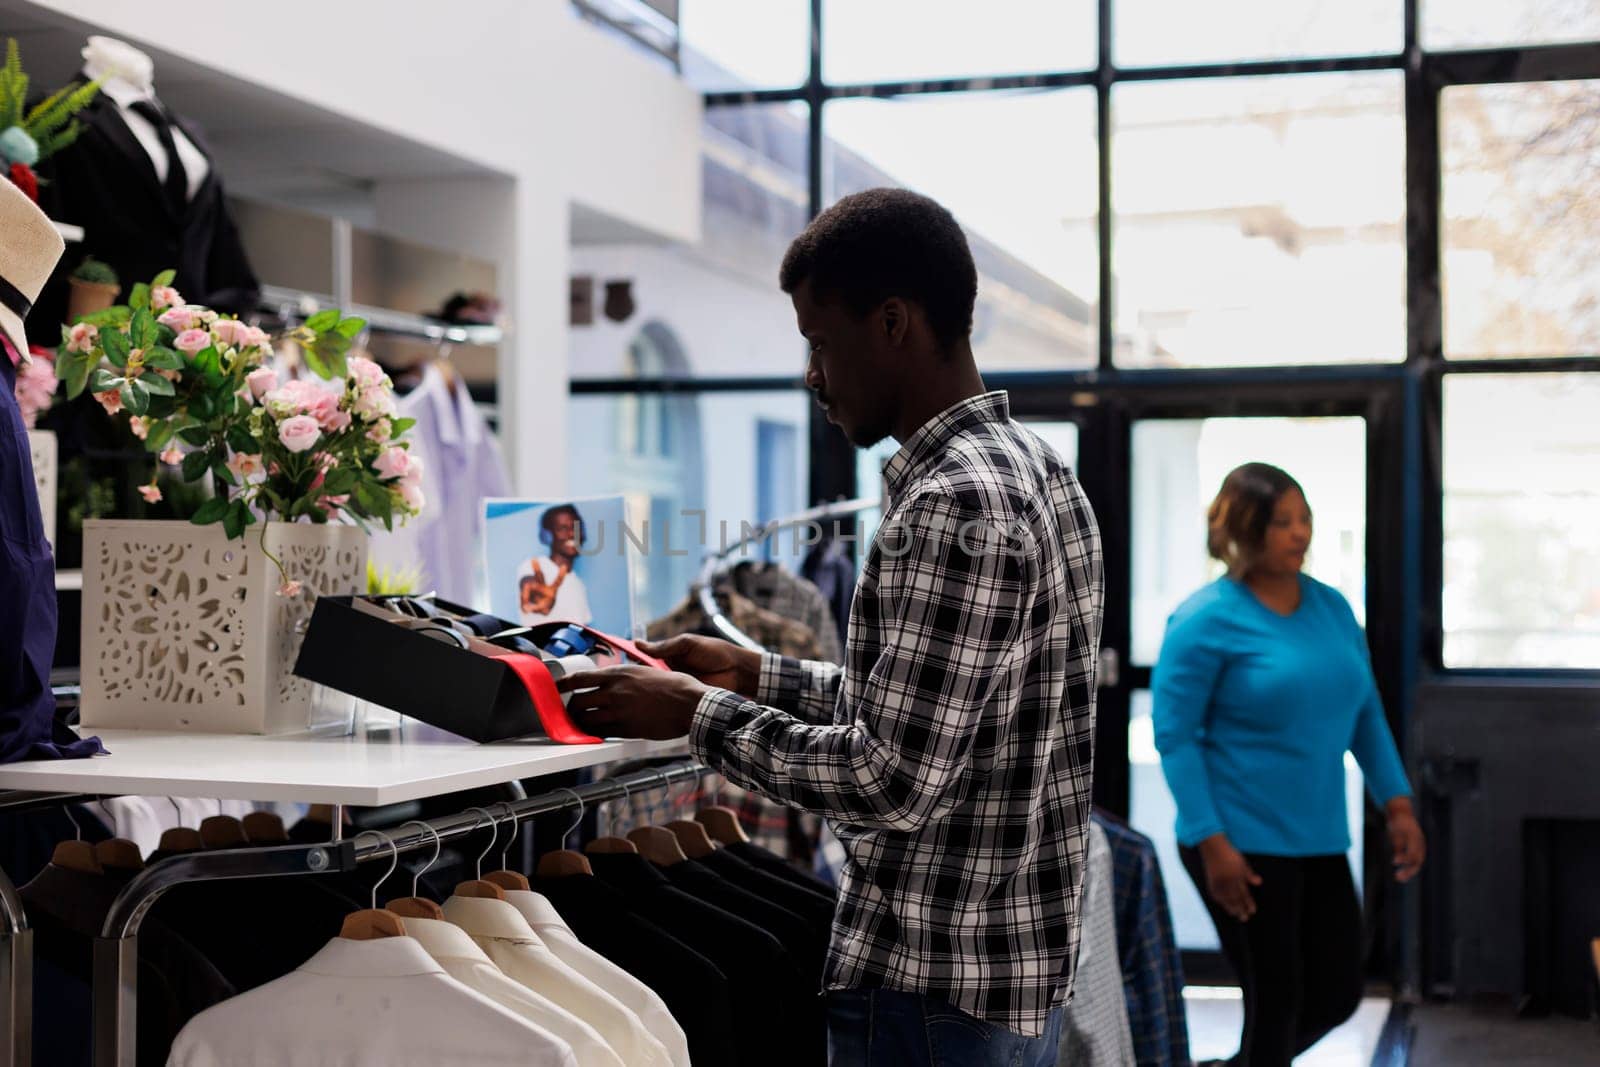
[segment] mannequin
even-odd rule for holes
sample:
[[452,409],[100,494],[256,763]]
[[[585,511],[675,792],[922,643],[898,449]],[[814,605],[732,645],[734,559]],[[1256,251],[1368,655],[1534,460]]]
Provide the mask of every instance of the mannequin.
[[[91,35],[81,54],[84,60],[83,74],[87,79],[102,81],[101,93],[116,102],[123,119],[150,157],[158,178],[165,182],[170,166],[166,151],[154,126],[143,116],[132,110],[132,103],[142,100],[158,102],[154,88],[154,63],[148,55],[126,43],[112,38]],[[188,179],[187,199],[193,199],[211,170],[209,161],[181,129],[173,129],[172,134]]]

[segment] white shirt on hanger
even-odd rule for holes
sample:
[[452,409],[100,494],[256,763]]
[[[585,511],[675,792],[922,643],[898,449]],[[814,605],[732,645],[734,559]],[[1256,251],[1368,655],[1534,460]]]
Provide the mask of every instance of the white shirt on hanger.
[[291,974],[211,1007],[190,1020],[175,1039],[167,1067],[249,1067],[268,1064],[289,1067],[473,1067],[504,1064],[576,1067],[571,1049],[548,1033],[448,975],[412,937],[390,937],[359,941],[337,938]]
[[547,899],[540,894],[529,891],[507,890],[505,899],[520,912],[538,937],[561,960],[629,1008],[667,1051],[675,1067],[690,1067],[688,1044],[685,1034],[657,993],[632,975],[581,942]]
[[502,899],[452,896],[443,905],[446,919],[462,928],[506,975],[542,994],[591,1024],[629,1067],[673,1067],[666,1049],[650,1033],[635,1014],[614,997],[562,962],[537,936],[518,910]]
[[572,1049],[577,1067],[623,1067],[623,1061],[594,1028],[555,1003],[504,974],[465,931],[450,922],[406,917],[403,922],[407,931],[447,973],[462,983],[552,1034]]

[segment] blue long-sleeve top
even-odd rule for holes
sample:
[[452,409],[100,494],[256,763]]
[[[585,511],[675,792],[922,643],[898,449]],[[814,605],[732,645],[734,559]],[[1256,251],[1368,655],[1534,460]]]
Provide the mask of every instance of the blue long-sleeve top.
[[1190,846],[1221,831],[1240,850],[1286,857],[1343,853],[1350,845],[1344,793],[1344,752],[1352,752],[1365,775],[1368,789],[1379,804],[1410,792],[1398,750],[1387,724],[1372,672],[1364,633],[1338,590],[1303,575],[1301,605],[1287,617],[1268,609],[1244,584],[1226,576],[1198,591],[1172,615],[1153,676],[1153,727],[1165,775],[1177,803],[1177,840]]

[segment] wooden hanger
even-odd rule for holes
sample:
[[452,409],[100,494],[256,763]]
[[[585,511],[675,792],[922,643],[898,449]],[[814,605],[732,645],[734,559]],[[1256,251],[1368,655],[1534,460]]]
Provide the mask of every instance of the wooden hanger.
[[146,863],[137,845],[128,839],[114,838],[96,843],[94,847],[94,855],[103,868],[109,868],[127,870],[142,870]]
[[628,840],[637,845],[639,853],[652,863],[658,866],[669,867],[688,859],[676,836],[671,830],[655,826],[638,827],[629,833]]
[[174,827],[163,831],[158,843],[158,850],[169,853],[185,853],[199,851],[205,847],[200,832],[190,827]]
[[504,900],[505,894],[501,886],[484,878],[482,874],[483,860],[493,848],[498,836],[499,823],[487,810],[480,807],[474,807],[467,810],[480,812],[489,820],[494,829],[494,833],[489,844],[478,857],[475,867],[476,878],[459,883],[453,892],[453,896],[497,899]]
[[404,918],[421,918],[439,920],[444,920],[444,914],[441,907],[433,901],[418,895],[420,876],[433,866],[438,859],[442,848],[442,842],[438,834],[431,825],[416,819],[402,825],[419,825],[434,837],[435,843],[434,853],[428,862],[421,870],[414,873],[411,896],[390,900],[386,906],[388,910]]
[[731,808],[724,806],[714,806],[703,809],[696,814],[696,821],[703,825],[712,839],[725,845],[735,843],[746,842],[750,840],[739,821],[736,813]]
[[369,940],[381,938],[406,936],[405,927],[399,916],[390,911],[377,908],[378,889],[394,872],[398,865],[398,849],[393,840],[377,831],[363,831],[363,833],[371,833],[390,844],[393,854],[391,866],[372,888],[371,907],[354,912],[343,920],[339,936],[344,939],[355,940]]
[[227,815],[216,815],[204,819],[201,824],[199,834],[205,849],[222,849],[242,847],[250,843],[243,826],[238,818]]
[[577,875],[593,875],[593,869],[584,853],[564,847],[572,833],[582,824],[585,808],[583,799],[575,790],[563,789],[559,792],[569,792],[577,802],[578,813],[562,837],[563,848],[540,857],[536,870],[539,878],[559,878]]
[[243,830],[250,844],[259,845],[287,844],[290,840],[281,817],[274,812],[266,811],[255,811],[245,815],[241,821]]
[[638,853],[639,849],[633,842],[625,838],[609,836],[594,839],[585,846],[585,853],[596,854]]
[[699,822],[679,819],[667,823],[666,828],[676,836],[683,851],[688,858],[699,859],[714,852],[717,847],[708,834],[705,826]]
[[67,805],[61,809],[75,831],[74,840],[58,842],[52,853],[51,863],[56,866],[86,874],[103,874],[103,868],[95,853],[93,845],[81,839],[81,828],[72,813],[71,806]]

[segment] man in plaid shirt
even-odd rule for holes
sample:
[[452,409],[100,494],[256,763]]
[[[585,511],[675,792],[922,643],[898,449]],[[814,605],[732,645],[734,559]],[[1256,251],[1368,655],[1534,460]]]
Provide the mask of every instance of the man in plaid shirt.
[[805,380],[832,421],[860,448],[892,434],[902,446],[885,471],[889,501],[857,583],[844,668],[749,651],[705,637],[683,636],[652,647],[681,674],[622,666],[560,680],[582,725],[601,735],[667,738],[689,734],[696,754],[741,786],[824,816],[848,851],[827,966],[830,1060],[837,1064],[1052,1064],[1076,962],[1090,800],[1096,673],[1102,614],[1101,554],[1095,518],[1073,474],[1045,442],[1009,418],[1007,397],[984,389],[969,343],[977,274],[963,233],[948,211],[916,193],[884,189],[846,197],[817,218],[789,249],[780,275],[811,349]]

